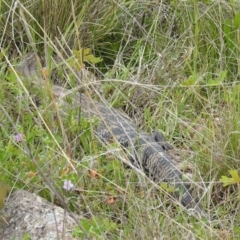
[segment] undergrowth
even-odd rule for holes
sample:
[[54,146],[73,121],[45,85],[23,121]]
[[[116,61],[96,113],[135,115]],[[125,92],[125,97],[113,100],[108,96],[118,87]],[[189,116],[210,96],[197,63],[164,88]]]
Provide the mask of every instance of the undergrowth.
[[[53,195],[49,183],[62,196],[71,210],[85,217],[80,223],[92,239],[240,239],[239,182],[240,137],[239,116],[240,112],[239,53],[240,4],[236,1],[81,1],[6,1],[1,2],[1,40],[0,137],[0,164],[1,170],[0,181],[9,185],[13,190],[24,189],[38,194],[51,201]],[[213,222],[189,216],[186,210],[158,185],[153,183],[145,176],[128,168],[122,159],[128,161],[124,152],[116,142],[108,146],[100,145],[93,133],[101,119],[89,119],[82,115],[81,107],[67,110],[62,116],[61,109],[52,104],[51,87],[52,81],[69,89],[80,88],[87,96],[116,108],[131,119],[140,128],[149,133],[158,130],[164,132],[168,140],[184,155],[185,173],[187,168],[198,188],[192,190],[195,198],[201,200],[202,208],[210,215],[215,216],[217,223],[221,223],[220,230]],[[49,89],[41,90],[13,70],[27,52],[37,52],[45,64]],[[73,72],[80,69],[87,70],[90,75],[80,84]],[[73,235],[81,239],[85,236],[80,229],[76,228]],[[55,203],[63,207],[61,199],[55,198]],[[2,187],[2,193],[5,197],[6,188]]]

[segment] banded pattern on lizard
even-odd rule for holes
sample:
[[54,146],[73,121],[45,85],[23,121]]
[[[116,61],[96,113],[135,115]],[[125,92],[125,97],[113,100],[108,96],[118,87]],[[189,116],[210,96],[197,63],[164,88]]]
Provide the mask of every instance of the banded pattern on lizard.
[[[150,179],[157,183],[164,181],[170,183],[176,190],[173,195],[177,199],[188,209],[192,209],[197,213],[204,217],[208,218],[197,202],[194,199],[183,182],[183,177],[181,172],[176,168],[166,150],[170,147],[162,138],[161,135],[150,135],[140,130],[138,130],[136,125],[122,116],[118,111],[93,100],[82,93],[79,93],[73,89],[69,90],[53,84],[52,90],[57,102],[61,105],[61,109],[64,115],[64,109],[75,109],[80,106],[83,110],[85,117],[91,118],[95,116],[101,121],[95,133],[101,142],[108,144],[109,142],[116,141],[124,148],[133,165],[144,172]],[[20,63],[17,67],[17,71],[26,77],[31,79],[35,84],[44,87],[44,82],[39,73],[40,60],[33,54],[28,54]],[[66,97],[71,99],[71,103],[66,102]]]

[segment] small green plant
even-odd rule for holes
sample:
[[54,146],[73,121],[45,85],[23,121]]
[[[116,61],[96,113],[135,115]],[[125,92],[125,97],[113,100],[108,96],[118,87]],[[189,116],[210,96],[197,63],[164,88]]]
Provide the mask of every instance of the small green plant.
[[89,63],[94,64],[98,63],[102,61],[102,59],[98,57],[96,57],[91,53],[91,49],[89,48],[82,48],[79,50],[73,50],[72,49],[74,56],[68,59],[67,61],[70,66],[71,67],[76,70],[78,71],[82,68],[84,67],[84,62],[88,62]]
[[22,238],[22,240],[31,240],[31,237],[29,233],[25,233]]
[[[88,219],[84,219],[80,220],[80,223],[84,230],[88,233],[91,238],[97,239],[101,239],[105,236],[109,234],[114,234],[114,231],[116,231],[118,227],[118,225],[112,221],[107,218],[101,217],[94,217],[96,218]],[[82,239],[86,236],[84,234],[79,227],[76,227],[74,231],[73,232],[73,237],[77,237]]]
[[235,184],[239,184],[240,182],[240,177],[237,170],[229,170],[229,174],[230,172],[231,177],[223,176],[220,178],[220,182],[222,183],[224,187],[229,186]]

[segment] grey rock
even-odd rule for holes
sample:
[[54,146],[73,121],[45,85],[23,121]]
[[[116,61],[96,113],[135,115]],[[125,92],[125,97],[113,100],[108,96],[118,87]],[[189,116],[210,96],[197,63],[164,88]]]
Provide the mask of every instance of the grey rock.
[[75,220],[80,218],[76,215],[74,215],[76,219],[73,219],[65,210],[49,202],[33,193],[28,192],[23,190],[18,190],[11,194],[1,212],[0,216],[1,220],[0,229],[0,239],[5,240],[13,239],[18,240],[22,240],[24,236],[29,236],[25,239],[38,240],[75,239],[72,235],[73,230],[77,224]]

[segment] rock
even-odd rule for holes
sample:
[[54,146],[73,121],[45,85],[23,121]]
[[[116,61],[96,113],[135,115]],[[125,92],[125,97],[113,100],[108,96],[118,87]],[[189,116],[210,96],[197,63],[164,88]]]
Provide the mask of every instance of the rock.
[[72,239],[77,239],[72,236],[72,231],[76,227],[80,216],[74,215],[75,220],[62,208],[56,206],[42,198],[33,193],[28,192],[23,190],[17,190],[10,195],[4,207],[0,213],[0,239],[3,240],[15,239],[16,240],[28,239],[35,240],[50,240],[63,239],[67,240]]

